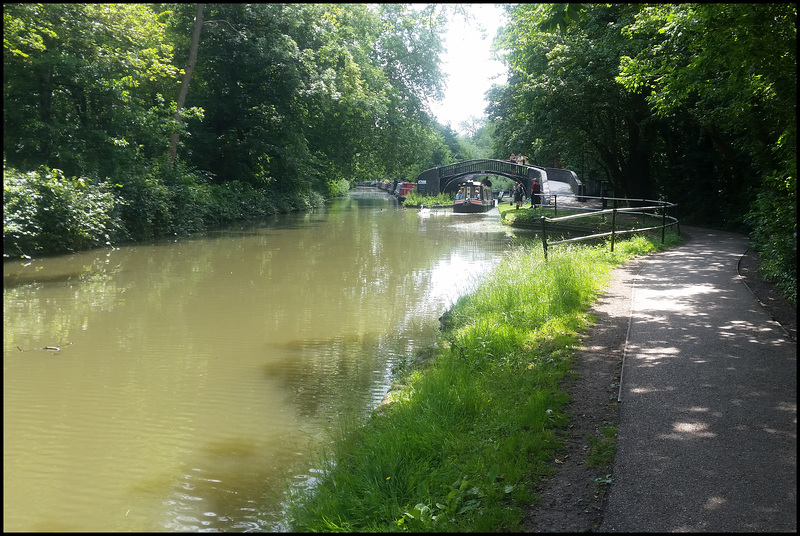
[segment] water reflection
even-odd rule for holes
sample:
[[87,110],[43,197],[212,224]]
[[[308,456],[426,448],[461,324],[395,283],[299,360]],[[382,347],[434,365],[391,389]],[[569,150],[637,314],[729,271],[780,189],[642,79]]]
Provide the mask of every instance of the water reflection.
[[[439,315],[508,249],[509,239],[491,214],[468,218],[398,209],[394,202],[381,194],[344,199],[322,211],[212,231],[189,239],[4,264],[4,526],[5,530],[136,531],[190,530],[229,531],[265,530],[280,527],[280,501],[286,484],[307,485],[314,475],[309,459],[325,439],[326,429],[345,412],[369,412],[386,392],[395,362],[435,341]],[[60,343],[60,351],[35,350]]]

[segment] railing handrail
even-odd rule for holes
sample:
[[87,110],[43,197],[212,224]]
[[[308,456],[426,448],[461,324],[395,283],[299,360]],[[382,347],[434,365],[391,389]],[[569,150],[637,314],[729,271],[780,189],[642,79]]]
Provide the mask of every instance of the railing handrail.
[[[542,239],[545,261],[547,260],[547,247],[571,242],[576,242],[611,236],[610,250],[614,252],[615,235],[640,232],[656,229],[662,229],[662,245],[665,241],[665,232],[667,227],[678,226],[678,234],[680,234],[680,224],[678,218],[667,214],[667,209],[674,208],[678,205],[672,202],[641,199],[615,198],[600,197],[595,199],[617,201],[623,200],[627,202],[634,201],[656,203],[650,206],[616,207],[609,209],[594,210],[590,209],[583,213],[551,218],[543,215],[539,218],[542,225]],[[599,233],[555,241],[547,242],[546,222],[555,223],[601,214],[612,214],[612,230]],[[657,210],[662,209],[660,216],[662,220],[661,225],[618,230],[616,226],[616,213],[622,213],[633,214],[652,217],[659,217],[659,214],[642,212],[646,210]],[[590,196],[579,196],[583,199]]]
[[494,159],[473,159],[437,167],[440,178],[465,172],[476,171],[501,171],[521,175],[525,175],[528,168],[539,169],[543,168],[530,165],[513,163],[509,161]]
[[[660,207],[666,202],[669,208],[676,206],[676,204],[663,200],[655,200],[643,198],[618,197],[600,196],[579,195],[573,194],[550,194],[550,196],[554,196],[584,200],[588,199],[612,201],[622,201],[627,203],[636,202],[644,202],[657,205]],[[592,210],[591,208],[586,210]]]
[[598,209],[600,210],[587,209],[587,212],[583,213],[550,218],[545,216],[549,222],[555,222],[569,219],[573,219],[593,215],[609,214],[615,211],[619,212],[635,214],[652,215],[641,212],[643,210],[653,210],[661,208],[671,208],[677,205],[673,204],[661,204],[659,205],[636,207],[620,207],[609,209]]

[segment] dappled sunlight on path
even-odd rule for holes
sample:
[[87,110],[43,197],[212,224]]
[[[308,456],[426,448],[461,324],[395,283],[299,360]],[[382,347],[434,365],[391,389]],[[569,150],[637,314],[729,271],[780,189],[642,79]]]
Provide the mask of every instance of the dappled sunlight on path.
[[631,307],[631,320],[622,379],[618,452],[602,531],[769,531],[796,530],[796,345],[767,314],[737,276],[737,261],[747,248],[746,236],[691,228],[686,245],[649,257],[637,276]]

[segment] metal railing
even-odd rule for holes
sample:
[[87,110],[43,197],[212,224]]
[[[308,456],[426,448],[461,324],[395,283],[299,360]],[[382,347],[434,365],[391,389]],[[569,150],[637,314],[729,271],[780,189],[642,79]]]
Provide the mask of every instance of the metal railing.
[[[615,237],[619,235],[661,229],[661,242],[665,243],[665,234],[667,227],[677,226],[677,231],[680,236],[680,224],[677,216],[669,215],[668,210],[677,210],[677,204],[664,201],[658,201],[643,199],[634,200],[627,198],[617,198],[580,196],[584,200],[596,199],[600,201],[602,209],[585,208],[586,212],[557,217],[557,195],[551,195],[554,211],[554,218],[541,216],[542,240],[545,260],[547,260],[548,247],[560,244],[589,240],[611,236],[610,251],[614,251]],[[577,237],[547,242],[547,223],[558,224],[566,221],[611,214],[611,230]],[[641,217],[641,226],[635,226],[631,228],[618,228],[617,214],[633,215],[635,217]],[[645,226],[647,218],[661,219],[661,224]],[[618,207],[619,204],[631,205],[642,202],[642,206],[632,206]],[[606,208],[609,201],[613,204],[613,208]]]
[[438,167],[439,178],[444,178],[455,175],[471,172],[489,172],[494,171],[507,173],[515,175],[527,177],[529,168],[536,167],[526,165],[516,164],[506,161],[491,159],[475,159]]

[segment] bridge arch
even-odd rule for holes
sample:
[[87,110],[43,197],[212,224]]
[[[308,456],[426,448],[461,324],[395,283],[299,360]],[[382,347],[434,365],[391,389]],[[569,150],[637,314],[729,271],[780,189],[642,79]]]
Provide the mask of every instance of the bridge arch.
[[417,178],[418,185],[423,184],[428,195],[434,195],[456,190],[458,184],[470,176],[489,174],[497,175],[520,181],[525,189],[526,196],[530,196],[533,179],[537,179],[543,187],[547,179],[546,169],[539,167],[512,163],[504,160],[486,159],[474,159],[429,169],[421,173]]

